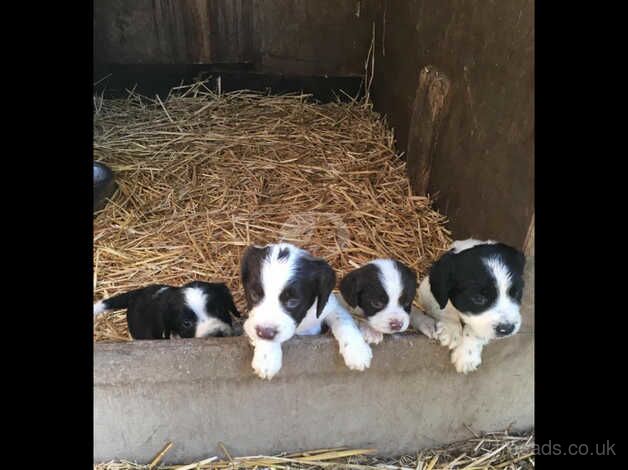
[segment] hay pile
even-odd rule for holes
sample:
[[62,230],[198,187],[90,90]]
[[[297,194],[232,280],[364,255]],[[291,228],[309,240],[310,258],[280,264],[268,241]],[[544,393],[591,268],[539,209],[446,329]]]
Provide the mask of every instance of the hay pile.
[[167,445],[150,463],[145,465],[124,461],[96,464],[93,470],[127,470],[168,469],[176,470],[239,469],[269,468],[274,469],[302,469],[307,470],[336,468],[366,470],[459,470],[463,469],[486,470],[521,470],[534,469],[534,433],[515,435],[503,432],[485,434],[440,448],[421,451],[415,454],[392,458],[385,458],[374,455],[376,449],[323,449],[314,451],[270,456],[233,457],[221,446],[223,457],[213,456],[198,462],[176,466],[160,466],[159,463],[171,448],[172,444]]
[[[251,243],[263,244],[283,239],[299,245],[330,262],[339,277],[375,257],[394,257],[415,269],[421,275],[450,242],[449,232],[444,228],[445,218],[433,210],[429,198],[411,195],[403,161],[395,154],[392,132],[366,102],[316,104],[306,95],[268,95],[246,91],[217,95],[200,82],[173,89],[168,97],[150,99],[130,91],[126,99],[108,100],[94,96],[94,159],[112,167],[120,189],[94,221],[94,301],[152,283],[179,285],[194,279],[228,283],[239,309],[245,310],[239,278],[239,261],[242,250]],[[129,339],[124,311],[100,316],[95,320],[94,341],[121,341]]]

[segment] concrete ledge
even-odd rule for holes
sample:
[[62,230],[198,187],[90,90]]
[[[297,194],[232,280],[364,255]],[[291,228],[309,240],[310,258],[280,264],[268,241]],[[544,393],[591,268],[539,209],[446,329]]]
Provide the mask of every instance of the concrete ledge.
[[492,343],[484,349],[483,362],[478,371],[466,376],[457,374],[450,362],[448,351],[421,335],[407,334],[386,338],[382,344],[375,346],[372,367],[363,373],[350,371],[344,365],[332,336],[294,338],[284,345],[284,364],[279,374],[270,382],[257,379],[250,366],[253,351],[244,337],[200,340],[145,341],[117,344],[94,344],[94,463],[121,458],[146,462],[168,441],[176,443],[164,462],[178,463],[206,457],[217,452],[217,442],[223,441],[235,456],[339,446],[374,446],[383,454],[400,454],[469,437],[465,424],[478,431],[499,430],[511,426],[514,431],[533,427],[534,376],[533,371],[533,260],[524,301],[524,322],[520,333],[515,337]]
[[464,423],[478,430],[498,430],[513,424],[516,429],[530,428],[533,423],[532,341],[528,334],[490,345],[485,351],[484,363],[476,373],[466,376],[455,373],[445,349],[418,335],[402,335],[374,347],[374,359],[370,369],[362,374],[345,368],[333,337],[294,338],[284,347],[284,367],[271,382],[259,380],[250,369],[252,351],[245,338],[141,342],[116,345],[96,345],[94,386],[95,404],[94,461],[124,458],[147,462],[168,439],[176,443],[170,456],[172,463],[205,457],[215,451],[218,440],[227,443],[234,454],[241,455],[338,446],[375,446],[383,453],[403,453],[469,436]]

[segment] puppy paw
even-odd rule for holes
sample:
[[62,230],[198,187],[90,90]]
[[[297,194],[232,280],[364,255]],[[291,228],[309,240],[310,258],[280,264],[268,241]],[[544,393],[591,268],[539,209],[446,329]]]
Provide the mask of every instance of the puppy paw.
[[435,334],[441,345],[452,349],[456,348],[461,343],[462,335],[462,327],[458,322],[442,321],[437,321],[435,327]]
[[476,370],[481,363],[481,353],[479,349],[465,344],[461,344],[451,352],[451,360],[458,373],[466,374]]
[[352,370],[362,371],[370,367],[372,356],[372,351],[370,347],[362,337],[356,335],[356,337],[352,339],[347,339],[340,343],[340,352],[347,367]]
[[251,364],[256,374],[261,378],[270,380],[280,371],[282,364],[282,351],[280,345],[272,344],[268,345],[258,343],[255,349],[253,359]]
[[410,319],[412,326],[426,336],[431,339],[438,339],[437,330],[436,325],[438,324],[434,318],[430,317],[424,313],[413,307]]
[[360,330],[365,341],[369,344],[378,344],[383,341],[384,334],[376,330],[366,323],[362,321],[359,326]]

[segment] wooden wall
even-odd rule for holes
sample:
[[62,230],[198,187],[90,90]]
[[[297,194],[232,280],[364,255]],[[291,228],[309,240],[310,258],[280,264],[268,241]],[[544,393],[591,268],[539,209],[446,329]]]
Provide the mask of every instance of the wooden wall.
[[438,206],[451,220],[450,226],[457,237],[497,238],[522,249],[531,229],[534,209],[534,0],[382,0],[378,5],[376,69],[373,96],[377,108],[388,116],[390,124],[395,128],[398,148],[407,151],[408,170],[415,192],[439,194]]
[[360,0],[94,0],[94,53],[96,62],[122,64],[246,64],[253,70],[270,73],[324,76],[359,76],[363,74],[364,60],[370,43],[372,19]]

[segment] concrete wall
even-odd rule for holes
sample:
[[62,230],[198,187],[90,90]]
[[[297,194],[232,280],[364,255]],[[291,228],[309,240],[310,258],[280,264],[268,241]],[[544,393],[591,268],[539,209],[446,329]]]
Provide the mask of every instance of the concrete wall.
[[457,374],[450,363],[447,351],[423,336],[412,334],[389,337],[375,348],[371,369],[361,374],[345,368],[333,337],[325,336],[292,339],[284,347],[284,367],[270,383],[256,378],[250,367],[252,351],[245,338],[201,340],[153,341],[116,344],[96,344],[94,355],[94,463],[121,458],[146,462],[169,440],[175,443],[164,462],[187,462],[216,454],[218,441],[224,442],[233,455],[248,455],[339,446],[374,446],[383,454],[400,454],[469,437],[465,424],[477,431],[501,430],[509,426],[521,430],[533,427],[534,257],[528,258],[527,281],[523,310],[524,323],[518,336],[488,345],[484,352],[482,365],[478,371],[467,376]]

